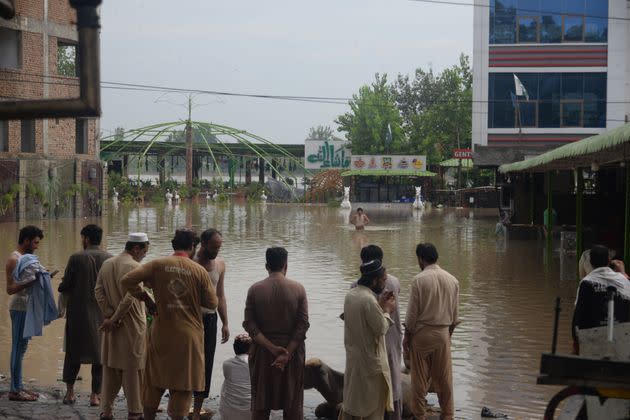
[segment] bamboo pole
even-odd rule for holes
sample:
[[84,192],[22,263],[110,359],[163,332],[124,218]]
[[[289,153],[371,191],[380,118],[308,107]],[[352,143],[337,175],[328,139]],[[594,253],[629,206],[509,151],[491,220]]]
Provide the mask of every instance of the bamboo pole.
[[534,224],[535,216],[535,207],[534,203],[535,197],[535,177],[534,173],[530,173],[529,175],[530,183],[530,192],[529,203],[530,219],[530,223],[533,227]]
[[581,255],[583,251],[583,191],[584,187],[583,172],[582,168],[577,168],[575,171],[576,181],[577,179],[576,190],[576,261],[578,265],[577,274],[579,282],[579,262]]
[[551,262],[552,253],[553,249],[553,205],[552,182],[553,175],[551,171],[546,173],[547,195],[547,214],[546,227],[547,235],[546,240],[547,254],[548,262]]

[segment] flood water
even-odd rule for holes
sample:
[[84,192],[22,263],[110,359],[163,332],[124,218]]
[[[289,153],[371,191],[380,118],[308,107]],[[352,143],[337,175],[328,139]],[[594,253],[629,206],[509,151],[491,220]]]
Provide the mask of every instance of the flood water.
[[[483,405],[518,418],[541,418],[547,401],[558,389],[536,385],[540,354],[550,350],[555,296],[562,298],[558,351],[568,353],[570,349],[570,322],[577,284],[575,280],[574,260],[563,265],[557,256],[547,266],[543,262],[543,243],[535,241],[506,241],[495,236],[496,210],[430,210],[415,212],[410,209],[366,209],[373,223],[363,232],[353,231],[347,224],[348,212],[335,208],[292,205],[235,203],[216,205],[202,203],[177,206],[123,207],[110,208],[107,217],[97,220],[63,220],[38,222],[46,234],[37,253],[47,268],[64,270],[68,256],[80,247],[80,227],[89,222],[101,223],[106,233],[104,244],[110,252],[116,254],[122,251],[128,231],[143,231],[148,233],[152,245],[147,260],[171,253],[170,240],[176,227],[190,226],[200,230],[213,226],[223,232],[224,244],[221,253],[227,262],[226,289],[231,336],[242,332],[243,309],[248,286],[265,277],[264,250],[270,245],[286,246],[289,253],[288,276],[303,283],[308,295],[311,326],[306,343],[307,357],[318,357],[339,371],[344,369],[343,325],[339,318],[345,294],[351,283],[358,278],[359,252],[362,245],[372,242],[384,248],[386,269],[401,280],[401,313],[405,312],[411,279],[419,270],[414,252],[417,242],[430,241],[436,245],[440,254],[439,264],[457,277],[460,283],[460,315],[462,323],[453,334],[453,358],[457,417],[478,418]],[[44,330],[44,336],[31,340],[24,362],[24,380],[34,379],[38,385],[53,385],[61,376],[64,320],[58,320]],[[2,291],[0,300],[0,372],[8,376],[11,330],[8,308],[9,297]],[[231,345],[218,343],[211,394],[218,395],[222,378],[221,363],[232,355]],[[0,253],[7,256],[15,247],[19,225],[0,223]],[[76,385],[86,393],[89,389],[89,366],[83,366],[80,374],[84,379]],[[311,406],[323,398],[310,391],[305,399]],[[54,279],[55,289],[61,279]]]

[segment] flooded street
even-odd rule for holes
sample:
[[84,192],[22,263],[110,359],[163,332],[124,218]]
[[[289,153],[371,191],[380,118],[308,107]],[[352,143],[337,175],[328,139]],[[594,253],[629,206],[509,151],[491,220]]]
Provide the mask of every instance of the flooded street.
[[[570,322],[577,284],[572,264],[561,280],[559,259],[555,258],[547,268],[543,263],[543,243],[534,241],[506,241],[495,236],[496,210],[431,210],[423,211],[366,208],[373,223],[363,232],[353,231],[347,223],[347,213],[337,208],[267,204],[202,205],[109,208],[108,217],[98,220],[62,220],[41,222],[45,237],[37,253],[47,268],[64,270],[68,256],[79,248],[81,227],[88,222],[101,223],[106,233],[105,246],[114,255],[122,251],[128,231],[143,231],[149,234],[151,247],[147,260],[171,253],[170,240],[176,227],[190,226],[200,231],[212,226],[223,232],[224,243],[221,253],[227,262],[226,289],[231,337],[242,332],[243,309],[248,286],[265,277],[264,250],[271,245],[285,246],[289,253],[288,277],[303,283],[308,293],[311,326],[306,341],[307,357],[318,357],[339,371],[344,368],[343,326],[339,316],[343,309],[344,296],[351,283],[358,278],[359,251],[363,244],[373,243],[384,248],[386,269],[401,280],[401,313],[405,312],[411,278],[419,271],[414,246],[421,241],[433,242],[440,253],[439,264],[460,280],[460,317],[462,322],[453,335],[453,360],[456,408],[458,417],[477,418],[483,406],[520,418],[541,418],[547,401],[556,389],[535,384],[541,354],[550,350],[555,296],[563,298],[558,345],[559,352],[569,353],[570,347]],[[44,335],[31,341],[24,361],[24,379],[34,378],[40,386],[54,383],[61,377],[64,321],[59,320],[44,330]],[[11,335],[7,296],[3,286],[0,297],[0,372],[8,376]],[[218,395],[222,380],[221,363],[233,354],[231,343],[217,346],[211,395]],[[6,256],[15,248],[18,224],[0,224],[1,255]],[[84,391],[89,389],[89,367],[83,366],[80,375],[84,378],[78,385]],[[311,404],[323,398],[309,391],[304,399]],[[61,279],[61,274],[54,281],[55,289]]]

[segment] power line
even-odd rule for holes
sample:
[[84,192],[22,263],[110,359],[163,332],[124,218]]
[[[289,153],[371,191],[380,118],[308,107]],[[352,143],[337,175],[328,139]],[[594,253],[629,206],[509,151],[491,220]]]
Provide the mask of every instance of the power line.
[[[148,85],[103,81],[101,88],[106,89],[129,91],[164,92],[199,93],[223,96],[241,97],[263,99],[281,100],[342,105],[348,105],[348,102],[355,98],[331,97],[301,96],[293,95],[273,95],[253,94],[233,92],[180,88],[152,85]],[[427,105],[440,104],[497,103],[510,102],[509,98],[502,100],[427,100],[422,103]],[[48,82],[41,80],[28,80],[0,78],[1,81],[24,83],[33,83],[66,86],[78,87],[78,84],[55,82]],[[630,101],[605,101],[609,104],[628,104]],[[363,104],[369,106],[382,106],[375,104]],[[112,84],[115,86],[108,86]]]
[[[534,9],[520,8],[504,8],[510,10],[539,14],[543,16],[548,15],[565,15],[589,17],[609,20],[630,21],[630,18],[610,16],[606,16],[586,14],[565,13],[561,11],[546,11]],[[487,4],[480,4],[456,1],[452,0],[408,0],[414,2],[436,4],[456,6],[461,6],[476,7],[492,9],[497,7]],[[606,0],[597,0],[600,1],[608,1]]]

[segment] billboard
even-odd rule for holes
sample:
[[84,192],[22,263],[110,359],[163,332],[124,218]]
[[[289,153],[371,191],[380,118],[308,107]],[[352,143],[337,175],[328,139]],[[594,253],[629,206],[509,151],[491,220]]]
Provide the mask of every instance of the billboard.
[[351,155],[349,142],[345,141],[311,140],[305,141],[305,169],[348,169],[350,166],[350,159]]
[[350,169],[355,170],[407,170],[426,171],[426,156],[420,155],[353,155],[351,158],[351,162]]

